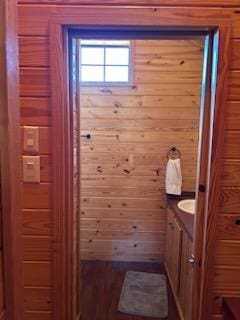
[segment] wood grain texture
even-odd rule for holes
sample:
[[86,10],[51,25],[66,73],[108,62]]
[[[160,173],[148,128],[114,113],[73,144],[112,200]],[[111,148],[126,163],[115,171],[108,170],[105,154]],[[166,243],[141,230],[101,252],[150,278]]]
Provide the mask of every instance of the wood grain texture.
[[[59,2],[48,0],[31,0],[22,0],[30,6],[25,6],[22,1],[19,7],[19,32],[21,36],[24,47],[21,51],[21,58],[24,64],[23,67],[33,68],[41,66],[41,67],[48,68],[50,64],[46,59],[49,49],[47,45],[49,33],[49,21],[51,17],[63,9],[66,15],[71,11],[70,4],[89,4],[89,2],[81,2],[81,0],[75,0],[61,1],[61,7],[54,6]],[[97,105],[98,101],[100,107],[110,107],[119,102],[121,96],[123,107],[138,107],[142,105],[145,107],[150,107],[166,105],[166,106],[175,107],[174,102],[177,101],[179,106],[184,107],[198,106],[199,102],[199,98],[195,85],[189,85],[188,91],[183,90],[182,85],[175,85],[174,97],[169,96],[173,93],[169,90],[169,86],[165,86],[160,94],[162,99],[158,101],[158,92],[151,92],[149,88],[143,92],[141,87],[132,90],[133,94],[125,100],[124,91],[119,94],[115,92],[105,92],[104,88],[100,88],[99,93],[96,97],[98,99],[93,99],[92,91],[85,95],[84,99],[90,107]],[[129,162],[125,159],[132,161],[129,150],[121,147],[121,152],[116,153],[116,148],[110,148],[104,145],[93,153],[91,149],[86,148],[82,161],[87,164],[101,161],[105,161],[110,164],[114,161]],[[239,6],[239,0],[233,0],[228,1],[218,0],[198,0],[194,1],[184,0],[173,0],[170,5],[202,6],[204,10],[198,10],[198,15],[203,15],[206,22],[209,18],[209,12],[206,6],[221,6],[228,7],[232,5]],[[22,124],[30,125],[41,125],[46,126],[50,125],[51,121],[49,113],[43,103],[34,109],[27,108],[23,113]],[[141,153],[136,154],[134,158],[135,163],[146,165],[157,165],[165,156],[165,151],[162,149],[160,154],[156,146],[155,152],[150,155]],[[41,80],[39,88],[33,83],[30,88],[26,88],[26,77],[25,77],[23,89],[27,95],[35,95],[37,100],[39,93],[44,96],[49,93],[46,87],[49,82],[48,76],[40,76],[46,83]],[[171,61],[165,57],[162,60],[156,59],[151,67],[160,70],[179,68],[180,54]],[[232,144],[230,138],[225,141],[225,149],[228,152],[223,156],[227,159],[240,159],[237,140]],[[234,27],[233,36],[237,41],[240,37],[239,16],[238,9],[231,9],[232,21]],[[37,294],[31,292],[34,297],[31,301],[34,306],[35,310],[39,310],[43,307],[46,307],[45,300],[41,300],[41,290],[36,290]],[[136,1],[130,3],[126,0],[117,0],[110,3],[106,0],[104,4],[127,4],[134,5],[145,4],[149,6],[150,2]],[[228,130],[238,130],[236,118],[235,116],[228,115],[228,122],[227,126]],[[101,237],[111,239],[112,236],[118,239],[121,234],[117,231],[112,232],[105,231],[100,233]],[[51,232],[51,230],[45,231],[44,220],[48,223],[50,215],[46,215],[37,229],[37,233],[41,232],[40,229],[44,232]],[[234,70],[239,67],[237,55],[239,50],[235,49],[234,57],[231,67]],[[145,69],[144,63],[147,61],[143,58],[138,58],[138,70]],[[86,237],[97,236],[96,230],[85,230]],[[169,6],[169,1],[161,0],[152,2],[154,5],[165,4]],[[106,120],[98,123],[97,128],[103,125],[108,131],[110,126],[106,125]],[[193,55],[189,63],[185,63],[185,70],[193,66]],[[137,121],[129,123],[128,128],[132,128],[140,123]],[[91,122],[87,120],[87,125],[84,129],[94,129]],[[235,87],[231,94],[235,100],[238,93]],[[123,208],[123,202],[112,202],[119,208]],[[38,53],[35,58],[32,53],[36,51],[36,47],[40,48]],[[148,233],[141,232],[142,238],[147,239]],[[142,122],[144,127],[149,129],[149,122]],[[147,94],[154,93],[153,99],[149,100]],[[105,202],[101,204],[106,209],[109,204]],[[223,12],[223,16],[229,11],[226,7]],[[26,305],[27,309],[31,310],[31,303]],[[181,8],[178,12],[180,17],[182,11],[186,9]],[[133,237],[126,232],[125,237]],[[106,101],[107,105],[102,105],[102,101]],[[47,307],[52,308],[52,301]],[[236,108],[234,112],[236,116],[238,112]],[[236,49],[237,45],[234,39],[234,45]],[[33,48],[30,47],[30,43],[34,44]],[[157,19],[159,24],[163,20]],[[108,151],[102,154],[103,149]],[[142,150],[138,146],[136,150]],[[28,60],[27,56],[32,56]],[[157,211],[160,207],[155,207]],[[185,148],[184,153],[188,152]],[[142,208],[138,206],[139,211]],[[30,5],[34,2],[34,6]],[[51,7],[47,5],[51,3]],[[229,109],[229,113],[233,112]],[[115,125],[113,121],[111,125]],[[96,3],[101,3],[96,0]],[[40,35],[41,41],[38,38]],[[191,156],[189,153],[189,160]],[[236,80],[233,81],[237,84]]]
[[49,97],[50,95],[50,76],[49,71],[48,69],[26,68],[21,68],[20,71],[20,96],[23,97]]
[[228,293],[234,295],[235,292],[238,292],[240,281],[239,274],[240,270],[239,266],[237,267],[232,267],[234,266],[229,267],[225,266],[216,266],[215,271],[215,277],[214,290],[220,292],[222,292],[223,297],[225,293]]
[[[240,265],[240,240],[219,240],[217,243],[216,261],[216,265],[232,266],[237,267]],[[221,234],[220,237],[222,238]]]
[[240,189],[240,188],[236,187],[223,187],[221,191],[220,208],[221,212],[226,213],[240,213],[239,201]]
[[50,236],[52,234],[53,214],[51,210],[22,209],[23,230],[23,234],[26,235],[31,235],[35,236],[40,235]]
[[231,68],[234,70],[239,70],[240,68],[240,40],[238,39],[237,39],[232,42],[232,58],[230,64],[231,62]]
[[24,284],[25,286],[34,287],[47,287],[51,284],[52,272],[52,266],[50,262],[27,261],[26,261],[24,263]]
[[[90,319],[106,320],[104,319],[115,320],[119,320],[123,319],[130,320],[147,320],[147,317],[124,314],[117,312],[119,297],[126,272],[131,270],[140,272],[157,273],[165,274],[165,269],[163,265],[158,263],[140,263],[97,261],[83,261],[80,265],[81,270],[80,273],[82,286],[80,290],[82,299],[82,318],[87,320]],[[168,305],[169,307],[168,316],[164,319],[169,320],[179,320],[179,317],[172,292],[168,282],[167,281],[168,295]],[[101,297],[101,303],[97,304],[95,308],[91,307],[98,297]],[[100,273],[102,277],[98,277]]]
[[236,70],[235,72],[235,70],[231,72],[229,76],[229,94],[228,96],[229,100],[240,100],[240,93],[239,95],[240,87],[240,71]]
[[226,131],[225,134],[224,150],[223,157],[225,159],[240,159],[240,131]]
[[[19,319],[23,318],[23,297],[22,293],[23,285],[22,269],[21,222],[19,213],[21,206],[20,194],[21,187],[20,183],[21,179],[20,150],[21,147],[19,126],[20,124],[19,101],[19,78],[18,57],[17,20],[17,9],[15,0],[4,0],[0,2],[0,19],[1,23],[0,34],[0,133],[1,155],[0,154],[1,172],[0,182],[1,190],[1,228],[3,232],[1,232],[3,247],[1,262],[1,302],[0,315],[1,319]],[[3,285],[3,277],[4,279],[4,288]]]
[[26,311],[24,314],[24,319],[29,320],[51,320],[53,319],[53,315],[52,312],[46,311]]
[[4,269],[4,256],[2,248],[0,251],[0,314],[5,313],[6,310],[4,309],[6,308],[5,303],[5,292]]
[[21,125],[32,126],[50,126],[51,124],[51,108],[50,99],[46,98],[21,98],[20,101],[21,123]]
[[52,293],[52,288],[50,287],[30,287],[26,286],[24,289],[24,300],[25,310],[30,311],[50,311],[52,308],[52,300],[53,302]]
[[[139,261],[142,253],[144,259],[148,260],[152,252],[154,260],[157,252],[163,257],[165,244],[157,235],[154,244],[154,233],[160,231],[164,233],[165,227],[165,217],[154,206],[154,201],[161,201],[163,208],[165,204],[165,178],[166,156],[168,150],[173,144],[181,150],[184,159],[186,149],[194,161],[182,161],[183,181],[183,190],[194,191],[197,161],[198,131],[199,116],[200,110],[199,91],[196,97],[186,93],[176,99],[163,93],[162,87],[168,84],[169,90],[176,94],[176,85],[186,83],[185,91],[194,83],[199,84],[201,80],[203,57],[203,43],[201,39],[191,40],[134,40],[134,71],[135,78],[134,85],[143,87],[141,95],[132,96],[132,88],[123,88],[106,87],[102,93],[98,88],[84,87],[80,89],[80,135],[91,134],[91,140],[81,138],[81,208],[80,233],[81,251],[85,260],[88,253],[92,260],[95,253],[97,258],[102,260],[107,257],[114,260],[130,257]],[[92,230],[118,232],[118,241],[101,239],[101,233],[95,241],[86,237],[86,231]],[[137,156],[148,154],[148,158],[154,157],[154,152],[158,153],[161,149],[164,155],[155,168],[148,166],[148,161],[143,165],[137,165]],[[112,157],[112,153],[105,157],[104,161],[97,157],[100,148],[103,153],[107,152],[109,148],[115,148],[115,155],[124,152],[127,165],[123,165]],[[152,240],[143,244],[140,233],[126,241],[124,233],[134,229],[138,232],[150,232]],[[97,164],[92,165],[82,159],[89,148],[92,153],[92,158],[98,159]],[[147,215],[144,220],[140,220],[140,206],[143,211],[149,211],[154,213],[154,221]],[[148,94],[144,95],[146,87],[151,85],[151,90]],[[94,212],[96,219],[89,218],[88,212]],[[125,247],[124,255],[120,253],[123,249],[120,245],[121,241]],[[108,203],[104,212],[104,202]],[[140,205],[142,197],[145,203]],[[134,213],[136,220],[131,220]],[[120,200],[126,198],[121,205]],[[128,209],[121,211],[120,207]]]
[[47,236],[31,236],[27,235],[29,236],[24,236],[23,240],[24,244],[24,259],[27,261],[50,261],[52,260],[52,256],[53,246],[52,238]]
[[48,209],[52,207],[51,202],[51,195],[50,193],[51,189],[51,185],[47,183],[37,184],[30,184],[24,183],[22,186],[22,205],[24,209]]
[[234,130],[239,130],[240,112],[240,102],[238,101],[229,101],[228,103],[227,112],[226,116],[227,116],[225,129],[229,131]]
[[45,67],[49,66],[50,60],[49,39],[46,37],[34,38],[36,37],[27,37],[29,38],[20,37],[19,40],[19,46],[20,50],[19,55],[19,62],[21,67]]
[[[226,0],[196,0],[192,1],[186,0],[181,0],[181,3],[179,3],[179,0],[171,0],[171,4],[172,6],[181,4],[183,7],[184,5],[191,6],[221,6],[225,7],[234,6],[238,7],[239,5],[238,0],[228,0],[226,3]],[[165,0],[152,0],[148,1],[144,0],[134,0],[134,2],[127,0],[93,0],[90,5],[134,5],[138,6],[139,5],[155,5],[153,6],[160,5],[169,5],[169,1]],[[21,4],[32,4],[36,3],[37,4],[72,4],[89,5],[89,2],[85,0],[19,0],[18,3]]]
[[89,13],[88,8],[84,6],[75,6],[73,11],[72,7],[67,5],[65,6],[55,5],[51,6],[37,5],[19,5],[19,33],[22,37],[23,35],[36,36],[45,36],[49,35],[49,23],[50,19],[53,15],[63,23],[69,24],[68,23],[70,15],[73,24],[79,24],[79,18],[81,13],[81,24],[89,24],[90,19],[94,19],[96,25],[102,23],[101,15],[104,14],[107,20],[109,25],[117,25],[123,24],[128,20],[131,26],[142,25],[143,18],[148,25],[151,22],[152,27],[161,25],[170,26],[197,26],[206,24],[206,18],[217,24],[228,21],[232,16],[233,22],[233,26],[234,36],[238,33],[239,29],[238,16],[238,12],[233,9],[221,11],[217,8],[210,8],[206,10],[203,8],[199,7],[195,10],[187,6],[183,11],[183,7],[177,7],[170,11],[169,8],[161,7],[157,8],[153,7],[146,7],[144,14],[141,7],[128,7],[128,16],[126,16],[126,12],[124,7],[115,8],[113,7],[106,11],[104,6],[102,7],[95,8],[94,12]]
[[220,216],[218,226],[218,238],[222,240],[240,240],[240,228],[238,224],[235,222],[239,221],[240,217],[239,215],[235,214],[223,214],[221,215]]
[[238,160],[224,160],[223,164],[222,181],[221,181],[223,186],[228,186],[239,187],[240,185],[240,161]]

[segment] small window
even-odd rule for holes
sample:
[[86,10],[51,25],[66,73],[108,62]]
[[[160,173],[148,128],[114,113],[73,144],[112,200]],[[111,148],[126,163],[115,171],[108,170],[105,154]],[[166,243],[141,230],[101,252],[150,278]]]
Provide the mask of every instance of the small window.
[[131,41],[91,40],[80,40],[80,80],[82,85],[129,85],[131,81]]

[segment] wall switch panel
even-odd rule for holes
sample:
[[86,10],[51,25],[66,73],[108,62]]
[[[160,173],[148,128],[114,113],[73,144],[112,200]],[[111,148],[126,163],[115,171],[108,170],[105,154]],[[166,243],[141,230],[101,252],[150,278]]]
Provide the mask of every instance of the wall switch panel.
[[34,153],[38,153],[39,149],[39,128],[37,127],[28,126],[24,126],[24,151],[26,151]]
[[38,183],[40,183],[40,156],[23,156],[23,182]]

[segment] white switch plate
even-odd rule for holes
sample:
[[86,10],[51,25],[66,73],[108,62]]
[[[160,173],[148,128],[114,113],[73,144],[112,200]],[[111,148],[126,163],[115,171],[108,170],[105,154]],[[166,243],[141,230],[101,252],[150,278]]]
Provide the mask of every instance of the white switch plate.
[[26,151],[34,153],[38,153],[39,149],[39,128],[37,127],[28,126],[24,126],[24,138],[23,136],[24,142],[24,151]]
[[38,183],[40,183],[40,156],[23,156],[23,182]]

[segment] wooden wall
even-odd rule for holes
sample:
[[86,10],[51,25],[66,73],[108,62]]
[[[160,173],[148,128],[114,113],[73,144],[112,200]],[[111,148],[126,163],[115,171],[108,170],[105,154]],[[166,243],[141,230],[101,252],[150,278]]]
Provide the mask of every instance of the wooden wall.
[[203,63],[203,39],[194,39],[190,40],[155,40],[149,41],[137,40],[133,42],[133,71],[134,82],[131,87],[82,87],[80,103],[81,135],[91,133],[91,139],[81,138],[81,201],[80,242],[82,259],[92,259],[134,261],[163,261],[165,246],[166,220],[165,175],[167,152],[172,145],[181,150],[182,156],[183,190],[195,191],[195,182],[197,159],[199,114],[200,110],[200,98]]
[[[5,318],[5,294],[4,267],[4,257],[3,242],[2,215],[2,209],[1,198],[0,201],[0,320],[4,320]],[[1,187],[0,185],[0,189],[1,191]]]
[[[51,103],[49,45],[49,19],[57,11],[57,3],[64,10],[72,4],[89,4],[87,0],[19,0],[19,25],[21,88],[21,125],[27,125],[40,126],[41,184],[33,186],[22,185],[23,200],[22,205],[23,236],[24,242],[24,277],[25,319],[31,320],[42,319],[40,320],[52,319],[53,306],[52,301],[53,287],[52,272],[52,258],[53,254],[52,239],[53,234],[51,192],[52,188],[51,133]],[[225,6],[223,12],[229,12],[232,16],[232,23],[233,27],[232,40],[231,70],[229,80],[228,111],[226,119],[222,188],[222,200],[219,207],[219,218],[214,285],[214,314],[213,319],[220,319],[221,312],[218,303],[222,295],[239,295],[240,279],[239,275],[240,271],[240,227],[234,223],[234,219],[240,216],[240,207],[239,203],[240,191],[239,177],[240,159],[240,57],[239,53],[240,47],[240,11],[239,0],[171,0],[151,0],[147,1],[141,0],[130,1],[124,0],[94,0],[90,4],[99,4],[103,3],[118,4],[172,5],[187,6]]]

